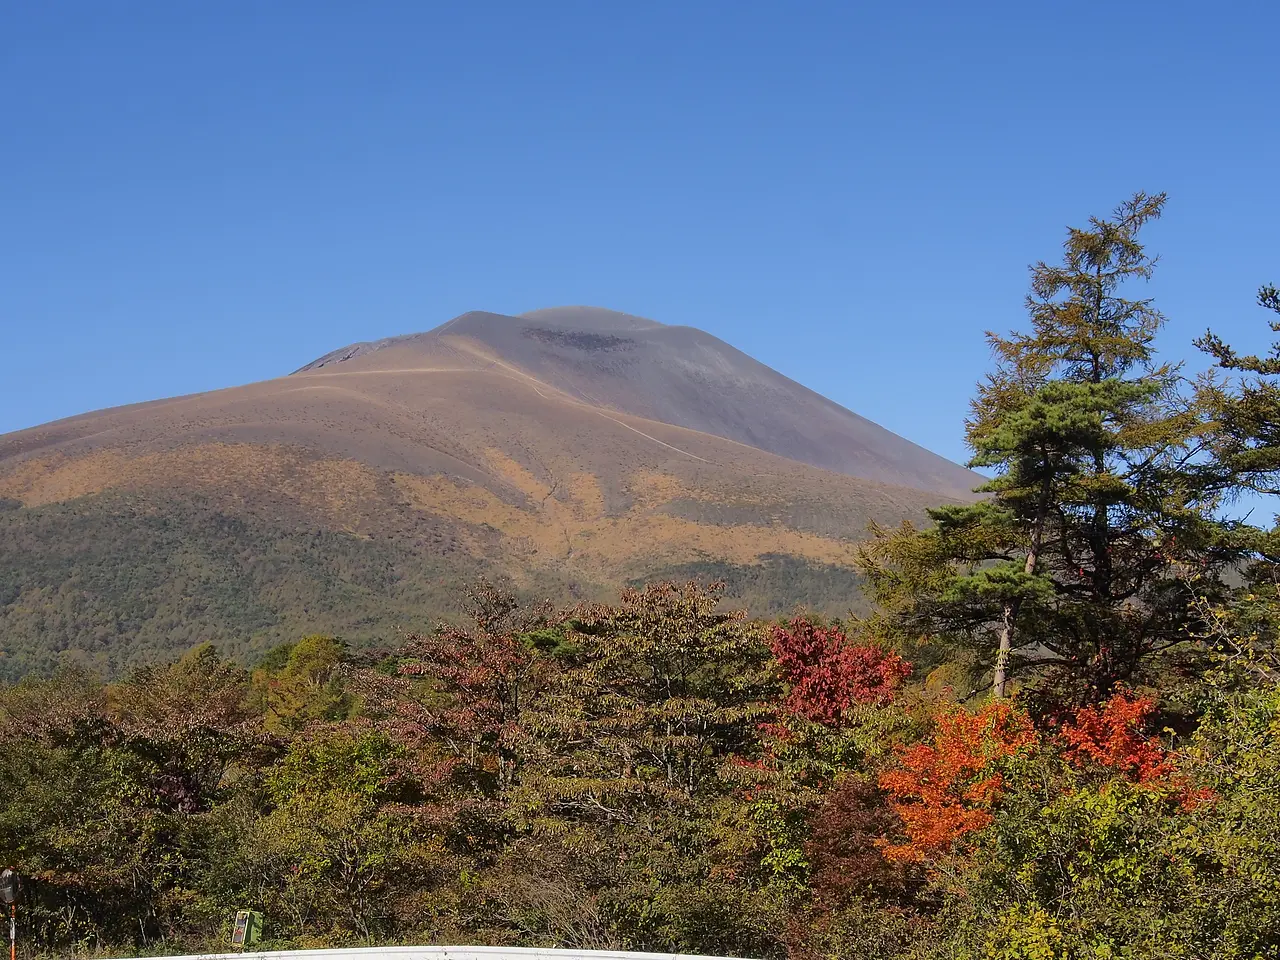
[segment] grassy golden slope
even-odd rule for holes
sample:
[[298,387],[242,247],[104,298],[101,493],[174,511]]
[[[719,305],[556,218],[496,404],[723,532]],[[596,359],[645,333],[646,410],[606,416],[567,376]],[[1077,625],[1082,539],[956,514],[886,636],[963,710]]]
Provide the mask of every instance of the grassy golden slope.
[[[895,522],[943,499],[939,496],[834,474],[721,438],[592,406],[553,389],[463,341],[445,337],[436,352],[383,350],[374,369],[313,372],[238,388],[98,412],[0,438],[0,573],[0,630],[23,639],[22,662],[48,668],[41,635],[57,635],[57,648],[94,651],[89,660],[112,669],[144,653],[166,647],[157,619],[174,618],[173,645],[211,638],[238,649],[257,648],[296,629],[331,630],[370,640],[442,612],[443,580],[484,570],[510,576],[528,589],[593,595],[627,581],[674,570],[742,570],[749,577],[783,557],[790,600],[830,606],[849,582],[852,549],[872,520]],[[126,617],[117,613],[130,594],[130,564],[146,567],[147,600]],[[165,580],[160,557],[191,572],[183,590]],[[344,559],[331,569],[313,546],[321,540]],[[825,578],[822,598],[806,588],[808,569]],[[80,553],[113,568],[88,575]],[[211,611],[216,608],[237,611],[224,631]],[[177,622],[206,624],[194,634]],[[434,592],[412,585],[431,578]],[[128,524],[151,533],[135,539]],[[40,616],[57,607],[56,623]]]
[[670,561],[706,556],[748,563],[765,554],[782,553],[826,563],[848,562],[850,541],[862,537],[868,522],[917,514],[940,496],[841,476],[724,439],[591,406],[566,396],[456,340],[445,339],[443,362],[424,365],[424,351],[413,351],[416,368],[399,367],[394,349],[379,355],[382,368],[348,373],[321,371],[213,393],[100,412],[0,438],[0,494],[30,507],[113,490],[192,489],[232,505],[268,497],[331,529],[377,533],[408,510],[449,517],[482,531],[485,545],[495,529],[509,545],[502,553],[524,562],[573,563],[623,573],[654,558]]

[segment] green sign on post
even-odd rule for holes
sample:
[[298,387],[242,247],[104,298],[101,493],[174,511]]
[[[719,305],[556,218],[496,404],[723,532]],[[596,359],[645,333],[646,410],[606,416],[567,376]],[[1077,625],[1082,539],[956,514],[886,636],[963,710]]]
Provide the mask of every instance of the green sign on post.
[[263,921],[262,914],[256,911],[240,910],[236,915],[232,938],[233,945],[241,948],[258,942],[261,936]]

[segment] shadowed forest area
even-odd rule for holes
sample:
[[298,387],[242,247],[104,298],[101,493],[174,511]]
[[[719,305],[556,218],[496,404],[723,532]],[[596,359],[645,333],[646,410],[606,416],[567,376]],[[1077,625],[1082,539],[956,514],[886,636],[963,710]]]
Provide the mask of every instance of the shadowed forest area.
[[[615,601],[560,609],[521,602],[504,587],[479,580],[463,599],[463,616],[376,651],[353,651],[333,637],[307,636],[244,668],[206,646],[110,683],[71,669],[0,689],[0,855],[32,880],[23,922],[27,949],[48,953],[192,952],[226,945],[235,909],[263,911],[266,948],[401,942],[616,948],[764,958],[1256,958],[1280,956],[1280,531],[1236,519],[1244,502],[1271,505],[1280,489],[1280,342],[1266,356],[1242,353],[1210,331],[1197,344],[1207,359],[1202,373],[1164,362],[1156,349],[1164,318],[1151,300],[1129,298],[1155,267],[1138,234],[1163,209],[1164,197],[1141,195],[1068,235],[1062,263],[1033,266],[1026,330],[989,337],[996,358],[966,421],[974,466],[993,475],[978,502],[932,510],[930,524],[877,529],[861,550],[862,612],[848,619],[753,620],[723,600],[723,584],[663,582],[627,590]],[[1263,287],[1260,313],[1280,335],[1280,290]]]

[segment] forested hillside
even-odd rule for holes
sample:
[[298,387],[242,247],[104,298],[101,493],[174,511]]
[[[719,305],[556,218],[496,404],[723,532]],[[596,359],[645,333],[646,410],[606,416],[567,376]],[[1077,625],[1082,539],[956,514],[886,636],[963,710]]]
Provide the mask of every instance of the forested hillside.
[[[361,652],[323,633],[291,639],[245,669],[206,644],[110,683],[74,667],[0,689],[0,856],[30,879],[21,930],[32,951],[195,952],[225,945],[235,909],[261,910],[270,948],[403,942],[617,948],[794,960],[1273,958],[1280,948],[1280,531],[1231,519],[1241,496],[1274,504],[1280,489],[1280,342],[1265,356],[1241,354],[1213,331],[1202,337],[1203,375],[1165,363],[1157,349],[1164,316],[1133,292],[1155,267],[1139,233],[1163,211],[1164,197],[1141,195],[1068,235],[1062,263],[1033,266],[1027,330],[990,336],[997,363],[980,386],[967,426],[975,463],[993,473],[982,500],[929,510],[928,522],[883,525],[857,555],[868,604],[851,618],[749,617],[715,583],[663,582],[569,604],[539,604],[480,579],[461,596],[459,621],[407,632]],[[1272,332],[1280,336],[1280,290],[1264,286],[1258,299]],[[758,589],[783,590],[793,574],[778,558]],[[367,596],[398,594],[371,574]],[[715,565],[669,572],[715,574]]]
[[[215,500],[136,493],[108,493],[24,509],[0,507],[0,680],[51,674],[60,665],[79,665],[114,679],[147,662],[162,662],[195,645],[211,641],[224,655],[248,664],[276,645],[319,631],[339,636],[357,648],[394,644],[404,632],[457,613],[457,594],[468,582],[501,566],[448,547],[432,529],[371,537],[317,526],[302,519],[226,507]],[[714,561],[651,564],[652,577],[725,581],[729,599],[760,617],[788,613],[800,607],[832,616],[863,608],[858,574],[850,567],[767,553],[751,564]],[[539,568],[529,572],[519,592],[526,597],[553,597],[561,601],[607,598],[617,581],[642,579]]]

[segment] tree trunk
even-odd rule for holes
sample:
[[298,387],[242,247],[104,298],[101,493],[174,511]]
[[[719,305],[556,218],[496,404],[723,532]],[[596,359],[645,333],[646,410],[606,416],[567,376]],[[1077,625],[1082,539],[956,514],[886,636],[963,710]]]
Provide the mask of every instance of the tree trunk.
[[[1007,676],[1012,647],[1013,636],[1019,605],[1018,600],[1010,600],[1002,607],[1002,619],[997,657],[993,673],[993,696],[998,699],[1005,699],[1007,688]],[[1032,531],[1032,541],[1025,560],[1024,571],[1028,577],[1035,573],[1043,540],[1044,527],[1046,520],[1049,495],[1049,486],[1043,484],[1036,519]]]
[[997,657],[994,669],[993,684],[993,693],[996,699],[1003,699],[1006,695],[1007,671],[1011,652],[1014,621],[1016,614],[1016,604],[1011,600],[1004,605],[1002,615],[1002,622],[999,637],[999,645]]

